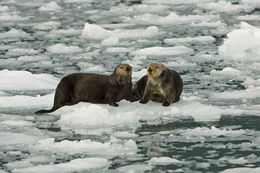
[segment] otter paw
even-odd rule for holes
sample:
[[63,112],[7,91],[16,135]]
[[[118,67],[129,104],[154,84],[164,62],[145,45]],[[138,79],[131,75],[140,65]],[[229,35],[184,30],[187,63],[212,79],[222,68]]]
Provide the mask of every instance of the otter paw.
[[119,105],[116,103],[110,103],[109,105],[114,107],[118,107]]
[[161,105],[165,106],[169,106],[171,104],[169,102],[165,102]]
[[144,100],[140,100],[139,103],[144,104],[145,104],[149,101]]

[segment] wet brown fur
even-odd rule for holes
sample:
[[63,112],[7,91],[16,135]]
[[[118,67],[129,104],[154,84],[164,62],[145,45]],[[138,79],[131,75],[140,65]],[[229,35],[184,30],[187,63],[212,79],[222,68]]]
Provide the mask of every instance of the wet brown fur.
[[139,99],[140,99],[139,103],[146,103],[150,100],[163,103],[163,106],[168,106],[172,103],[179,101],[181,93],[183,88],[183,84],[182,80],[180,76],[176,71],[168,69],[167,67],[162,64],[153,62],[155,63],[153,63],[149,64],[147,68],[147,75],[143,76],[134,86],[132,90],[133,95]]
[[118,106],[117,102],[123,99],[130,100],[128,101],[133,101],[133,96],[131,95],[132,81],[131,82],[132,67],[127,64],[120,64],[115,68],[114,72],[110,75],[104,75],[88,73],[75,73],[64,77],[57,86],[55,94],[53,107],[49,110],[40,110],[34,113],[47,113],[52,112],[63,106],[72,105],[82,102],[100,103],[109,104],[112,106]]

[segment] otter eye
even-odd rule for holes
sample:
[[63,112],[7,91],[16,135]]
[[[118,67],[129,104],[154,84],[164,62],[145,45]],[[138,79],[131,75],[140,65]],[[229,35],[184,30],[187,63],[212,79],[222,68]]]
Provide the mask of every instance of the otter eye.
[[123,69],[123,67],[120,67],[120,69]]
[[157,69],[158,67],[159,66],[154,67]]

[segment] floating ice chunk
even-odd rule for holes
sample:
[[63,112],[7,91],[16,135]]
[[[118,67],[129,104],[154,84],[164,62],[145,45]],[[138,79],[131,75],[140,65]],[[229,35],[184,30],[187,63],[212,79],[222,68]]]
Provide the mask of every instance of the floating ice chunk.
[[115,136],[117,138],[133,138],[139,136],[137,134],[126,132],[116,132],[112,135]]
[[182,163],[180,161],[174,158],[166,157],[153,157],[149,162],[150,164],[155,165],[167,165],[172,164],[170,165],[174,164],[177,164]]
[[162,4],[173,5],[188,4],[202,3],[206,2],[210,2],[210,0],[184,0],[186,1],[180,0],[173,0],[175,1],[169,0],[159,0],[161,1],[155,0],[146,0],[142,1],[142,3],[147,4]]
[[[226,58],[230,59],[251,60],[259,59],[260,57],[260,48],[259,50],[260,44],[260,29],[250,25],[244,22],[241,22],[240,29],[236,29],[227,34],[228,38],[224,40],[224,43],[220,46],[219,47],[218,52]],[[247,59],[245,58],[248,57]]]
[[247,168],[243,167],[241,168],[235,168],[227,169],[223,171],[220,172],[222,173],[259,173],[260,171],[260,167],[254,168]]
[[50,2],[41,6],[39,9],[41,11],[56,11],[61,10],[61,8],[56,2],[52,1],[53,2]]
[[260,1],[258,0],[242,0],[240,1],[244,4],[248,4],[256,8],[259,8],[260,6]]
[[94,1],[95,0],[64,0],[64,2],[69,3],[90,3]]
[[81,30],[77,30],[72,28],[68,29],[64,30],[66,29],[54,30],[50,31],[46,36],[47,37],[55,38],[57,37],[72,36],[76,36],[81,34]]
[[112,32],[105,29],[100,26],[93,24],[85,23],[85,24],[84,28],[82,32],[82,36],[87,39],[102,40],[108,38],[110,36],[110,32]]
[[114,37],[110,37],[106,39],[101,42],[102,45],[105,46],[111,46],[115,45],[119,43],[119,38]]
[[83,51],[82,49],[77,46],[66,46],[66,45],[62,43],[59,43],[48,47],[47,50],[48,52],[56,54],[68,54],[79,53]]
[[91,63],[81,62],[79,62],[78,65],[81,69],[81,71],[86,72],[105,72],[106,70],[102,64],[98,65],[95,65]]
[[54,138],[49,138],[51,139],[47,139],[41,140],[40,139],[39,144],[32,146],[31,151],[40,151],[52,153],[58,153],[71,154],[84,153],[89,155],[102,156],[108,158],[110,158],[116,156],[132,155],[136,153],[137,151],[137,147],[136,143],[132,140],[122,141],[120,140],[115,142],[109,141],[111,142],[105,142],[105,143],[88,140],[72,141],[65,140],[60,142],[54,142]]
[[129,23],[143,24],[158,25],[173,25],[184,24],[188,24],[193,22],[208,21],[217,20],[218,18],[218,16],[214,15],[194,15],[180,16],[173,12],[172,12],[167,16],[160,16],[151,14],[137,15],[132,18],[126,18],[124,22]]
[[17,56],[28,55],[32,55],[37,54],[40,52],[37,50],[33,49],[19,48],[15,48],[13,49],[9,49],[7,53],[5,54],[12,56]]
[[29,19],[26,17],[22,17],[18,15],[14,14],[2,13],[0,16],[0,21],[3,22],[12,22],[23,21]]
[[134,68],[142,68],[141,65],[143,64],[143,60],[147,59],[146,58],[146,56],[135,56],[131,61],[130,59],[122,61],[122,63],[126,63],[129,64]]
[[215,77],[222,78],[233,78],[241,76],[241,72],[239,70],[229,67],[225,67],[224,69],[219,71],[214,69],[212,71],[211,69],[210,75]]
[[4,120],[6,121],[1,121],[0,124],[2,125],[15,126],[19,127],[18,126],[22,127],[25,126],[33,126],[33,123],[28,121],[16,120]]
[[63,163],[51,165],[41,165],[33,167],[24,168],[18,169],[13,169],[12,172],[17,173],[36,173],[34,172],[41,173],[47,173],[45,172],[53,173],[57,173],[62,172],[66,173],[71,172],[79,172],[86,171],[92,169],[106,169],[110,166],[110,162],[106,159],[102,158],[82,158],[78,159],[74,159],[67,163]]
[[40,61],[49,60],[49,57],[42,55],[35,55],[33,56],[21,56],[18,58],[17,59],[17,60],[25,62],[29,62]]
[[196,63],[188,62],[187,60],[183,59],[177,59],[176,61],[172,61],[165,63],[164,64],[168,67],[173,67],[185,69],[197,67],[197,64]]
[[211,10],[215,12],[222,13],[220,12],[231,13],[248,12],[249,12],[255,9],[251,6],[247,4],[237,4],[235,5],[230,2],[228,2],[221,0],[222,1],[206,3],[200,3],[196,5],[199,7],[205,9]]
[[247,88],[250,87],[252,88],[256,86],[260,86],[260,79],[255,79],[257,80],[248,77],[247,79],[246,77],[246,79],[243,83]]
[[238,16],[237,18],[238,20],[247,21],[260,21],[260,19],[259,15],[246,15],[242,16]]
[[226,24],[221,22],[222,21],[216,21],[212,22],[208,21],[210,22],[206,21],[201,21],[203,22],[193,22],[189,25],[196,27],[222,27],[226,26]]
[[50,22],[45,22],[33,24],[33,28],[36,30],[43,30],[45,31],[59,28],[61,25],[61,23],[60,22],[48,21]]
[[134,124],[138,121],[140,117],[136,116],[133,116],[134,112],[124,112],[124,114],[118,113],[113,113],[113,114],[107,109],[98,105],[93,104],[89,104],[88,106],[77,108],[73,111],[66,114],[61,115],[59,122],[61,124],[62,128],[72,128],[70,129],[79,128],[90,128],[94,126],[95,127],[109,127],[117,125],[127,125]]
[[107,48],[106,51],[110,53],[121,53],[130,52],[131,50],[132,49],[121,47],[109,47],[111,48]]
[[[25,71],[17,71],[1,70],[0,73],[0,77],[1,75],[0,81],[1,85],[0,86],[0,90],[29,90],[48,89],[53,89],[57,86],[58,80],[58,79],[48,74],[32,74],[31,72]],[[22,79],[24,80],[19,80]]]
[[177,46],[173,47],[153,47],[145,48],[138,50],[134,51],[134,54],[137,55],[150,55],[154,56],[165,55],[165,56],[170,55],[174,55],[187,54],[193,52],[193,50],[187,47],[183,46]]
[[253,87],[251,88],[247,88],[246,90],[234,91],[226,91],[219,93],[212,93],[211,96],[212,98],[225,99],[243,99],[241,98],[251,99],[260,97],[260,87]]
[[3,147],[1,146],[12,145],[16,145],[31,144],[35,144],[37,143],[39,139],[41,139],[40,137],[36,136],[27,135],[18,133],[16,133],[4,132],[6,133],[0,132],[0,146]]
[[136,164],[132,165],[129,165],[118,168],[117,171],[125,173],[139,173],[148,172],[146,171],[150,172],[152,170],[152,166],[147,164],[148,165],[144,164]]
[[41,97],[37,97],[20,95],[10,96],[6,96],[0,97],[0,108],[28,108],[39,107],[43,107],[50,106],[50,102],[51,104],[53,102],[54,94],[50,94]]
[[13,27],[12,29],[6,32],[2,33],[0,33],[0,37],[1,39],[6,38],[25,38],[30,36],[30,35],[23,31],[14,29]]
[[145,74],[146,76],[146,69],[143,69],[137,72],[133,71],[132,76],[133,79],[141,79],[141,76],[142,78]]
[[196,42],[200,42],[207,43],[216,41],[214,37],[210,36],[196,36],[198,37],[193,37],[179,38],[175,38],[165,39],[164,42],[168,44],[184,43],[191,42],[191,43]]
[[222,160],[228,162],[232,164],[238,164],[243,165],[249,162],[248,161],[248,160],[243,157],[238,158],[228,157],[223,157],[218,160]]
[[0,12],[4,12],[9,11],[9,7],[7,6],[0,5]]
[[4,165],[7,167],[7,168],[13,170],[11,169],[20,168],[25,168],[34,166],[30,163],[31,162],[27,160],[24,160],[20,161],[10,162]]

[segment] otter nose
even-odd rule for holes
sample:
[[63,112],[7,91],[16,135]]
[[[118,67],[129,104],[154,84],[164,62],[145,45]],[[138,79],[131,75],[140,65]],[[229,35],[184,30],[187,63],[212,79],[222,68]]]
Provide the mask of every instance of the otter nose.
[[150,69],[149,67],[148,72],[151,73],[152,71],[151,67]]
[[131,68],[130,67],[126,67],[126,71],[129,72],[131,71]]

